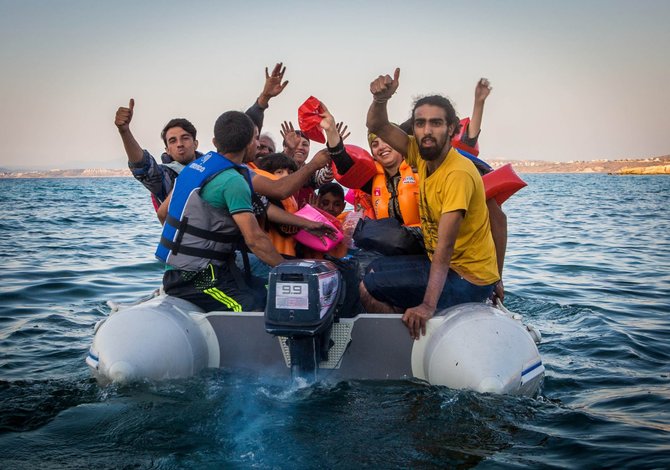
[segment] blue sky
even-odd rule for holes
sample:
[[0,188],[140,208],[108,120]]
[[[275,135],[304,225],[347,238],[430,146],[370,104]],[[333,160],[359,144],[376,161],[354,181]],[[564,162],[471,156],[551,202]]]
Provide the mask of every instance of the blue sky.
[[126,159],[113,121],[116,108],[136,99],[132,129],[139,143],[158,156],[162,150],[160,128],[172,117],[187,117],[197,126],[201,150],[210,150],[213,122],[221,112],[232,109],[243,110],[255,100],[263,85],[265,67],[284,61],[289,87],[269,104],[264,127],[278,139],[281,120],[296,120],[298,106],[311,94],[325,102],[338,120],[345,120],[353,132],[348,143],[365,144],[365,115],[371,99],[368,83],[377,76],[401,68],[400,88],[389,104],[389,116],[397,122],[407,118],[413,97],[439,92],[451,98],[462,117],[471,113],[474,86],[479,77],[489,77],[494,89],[486,105],[481,142],[482,157],[564,161],[656,156],[670,153],[670,66],[667,49],[670,44],[670,1],[515,1],[331,2],[257,1],[252,3],[217,1],[172,2],[0,0],[0,104],[0,130],[4,147],[0,153],[0,168],[124,168]]

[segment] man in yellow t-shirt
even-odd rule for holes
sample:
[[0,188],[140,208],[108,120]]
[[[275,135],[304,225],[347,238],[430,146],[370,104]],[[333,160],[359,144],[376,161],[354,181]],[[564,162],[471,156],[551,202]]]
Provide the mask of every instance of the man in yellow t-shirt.
[[433,316],[436,310],[467,302],[485,301],[491,294],[499,278],[495,248],[491,231],[482,180],[474,165],[451,147],[451,139],[459,130],[459,120],[453,107],[446,98],[436,95],[421,98],[415,103],[412,115],[414,138],[389,122],[385,104],[398,88],[399,68],[392,78],[388,75],[377,78],[370,85],[373,101],[368,112],[367,123],[369,131],[375,133],[406,157],[408,164],[417,167],[420,179],[420,216],[428,257],[395,257],[383,258],[372,263],[360,286],[362,302],[368,311],[404,312],[403,320],[415,340],[425,333],[426,321]]

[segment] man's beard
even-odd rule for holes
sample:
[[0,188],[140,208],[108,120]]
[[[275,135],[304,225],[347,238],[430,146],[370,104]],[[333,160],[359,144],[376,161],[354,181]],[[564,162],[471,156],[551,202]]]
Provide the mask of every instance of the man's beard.
[[430,138],[435,144],[431,147],[424,147],[422,144],[423,140],[429,139],[425,138],[420,142],[418,143],[419,153],[422,159],[426,161],[433,161],[441,157],[443,152],[444,147],[444,143],[440,144],[436,139]]

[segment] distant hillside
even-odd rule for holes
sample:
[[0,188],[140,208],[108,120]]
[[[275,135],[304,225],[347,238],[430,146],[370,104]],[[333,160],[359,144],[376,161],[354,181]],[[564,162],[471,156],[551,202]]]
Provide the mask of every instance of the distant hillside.
[[596,173],[619,174],[670,174],[670,155],[657,157],[638,159],[604,160],[561,162],[518,160],[490,160],[487,162],[496,168],[510,162],[515,170],[520,173]]
[[132,177],[128,169],[81,169],[57,170],[29,171],[0,171],[0,178],[63,178],[92,177]]
[[[487,161],[495,168],[510,162],[518,173],[596,173],[619,174],[670,174],[670,155],[657,157],[632,159],[555,162],[536,160],[522,160],[492,159]],[[0,168],[0,178],[56,178],[97,177],[132,177],[128,169],[83,169],[61,170],[27,171],[12,171]]]

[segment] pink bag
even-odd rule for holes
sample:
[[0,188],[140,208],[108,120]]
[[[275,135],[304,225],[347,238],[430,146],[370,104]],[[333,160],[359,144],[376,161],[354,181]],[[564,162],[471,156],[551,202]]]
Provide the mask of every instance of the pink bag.
[[353,189],[348,189],[347,193],[345,195],[345,201],[353,206],[355,205],[355,193]]
[[299,242],[311,249],[324,253],[329,251],[339,244],[343,240],[343,235],[341,231],[337,229],[336,225],[324,214],[307,203],[306,205],[294,214],[310,220],[325,223],[333,227],[336,231],[336,240],[327,237],[323,237],[323,241],[318,237],[310,233],[303,229],[297,232],[294,238]]

